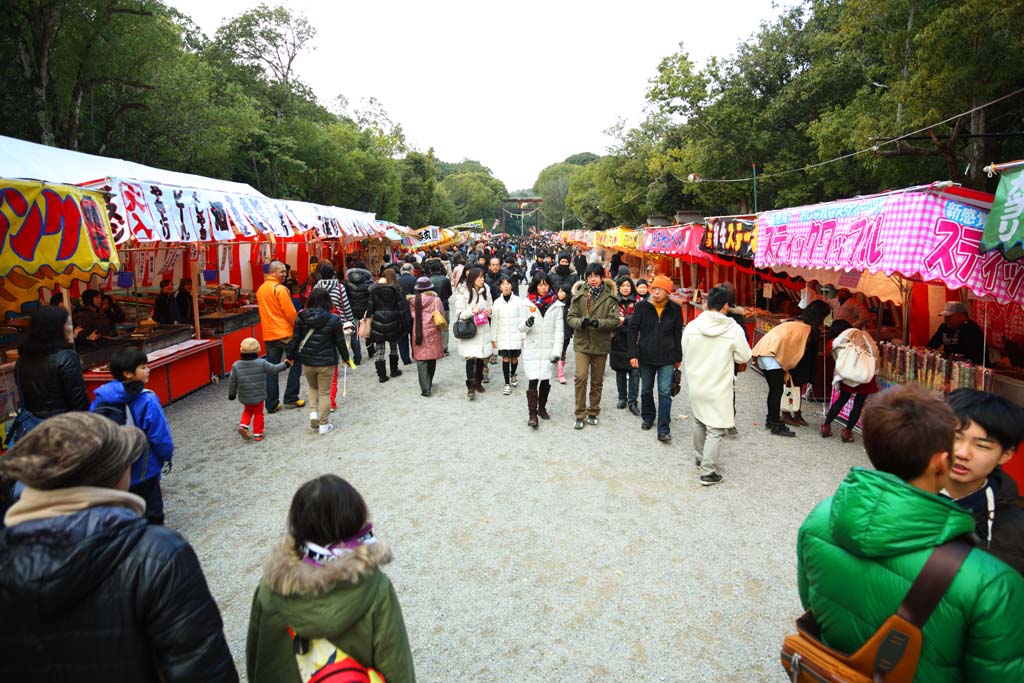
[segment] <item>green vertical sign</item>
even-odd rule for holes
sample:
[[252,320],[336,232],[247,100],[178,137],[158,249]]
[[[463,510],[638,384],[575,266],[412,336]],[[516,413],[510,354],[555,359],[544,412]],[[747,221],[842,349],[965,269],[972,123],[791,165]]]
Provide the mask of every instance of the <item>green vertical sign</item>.
[[995,249],[1001,249],[1009,260],[1024,258],[1024,166],[1002,173],[993,205],[985,224],[981,247],[983,252]]

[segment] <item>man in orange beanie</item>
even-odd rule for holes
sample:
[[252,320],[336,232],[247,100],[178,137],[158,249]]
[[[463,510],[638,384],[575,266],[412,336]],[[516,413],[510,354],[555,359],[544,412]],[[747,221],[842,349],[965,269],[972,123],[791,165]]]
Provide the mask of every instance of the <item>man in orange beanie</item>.
[[[681,341],[683,323],[681,306],[668,298],[673,288],[671,279],[664,275],[658,275],[652,280],[649,300],[638,302],[630,321],[627,339],[631,366],[641,370],[641,429],[648,430],[652,427],[657,415],[657,439],[667,444],[670,440],[673,371],[679,368],[682,360]],[[656,412],[653,395],[655,379],[658,387],[658,403]]]

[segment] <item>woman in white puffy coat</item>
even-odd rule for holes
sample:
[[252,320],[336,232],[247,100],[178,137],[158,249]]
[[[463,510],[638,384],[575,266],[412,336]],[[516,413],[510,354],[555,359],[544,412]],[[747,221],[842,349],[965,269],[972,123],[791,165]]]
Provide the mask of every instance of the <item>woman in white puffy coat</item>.
[[546,406],[550,390],[550,381],[555,372],[561,355],[563,338],[563,304],[558,298],[546,273],[538,272],[529,285],[527,300],[521,308],[519,329],[524,335],[522,347],[522,366],[529,382],[527,394],[529,419],[527,424],[535,429],[538,425],[538,418],[550,419]]
[[501,358],[505,384],[503,394],[509,395],[513,387],[518,385],[517,373],[522,344],[523,334],[520,330],[519,325],[522,315],[521,308],[524,301],[513,293],[513,282],[511,277],[503,276],[499,280],[500,295],[493,301],[493,314],[491,318],[491,329],[492,339]]
[[485,393],[482,384],[484,364],[495,346],[493,341],[488,317],[493,313],[492,303],[488,287],[484,284],[483,273],[479,268],[465,268],[451,300],[451,321],[466,320],[478,317],[483,323],[476,326],[476,335],[468,339],[456,339],[458,353],[466,360],[466,377],[467,395],[470,400],[474,400],[477,393]]

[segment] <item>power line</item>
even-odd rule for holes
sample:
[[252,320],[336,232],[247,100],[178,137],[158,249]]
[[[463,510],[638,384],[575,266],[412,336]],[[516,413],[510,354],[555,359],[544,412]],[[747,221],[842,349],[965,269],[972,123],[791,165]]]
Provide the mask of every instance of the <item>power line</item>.
[[[842,155],[833,159],[803,166],[802,167],[758,176],[758,180],[778,177],[806,171],[858,156],[870,152],[877,152],[880,148],[919,134],[941,125],[945,124],[1020,94],[1024,92],[1024,87],[1015,91],[961,113],[938,122],[871,146],[864,149]],[[738,183],[754,182],[752,177],[729,179],[710,179],[700,178],[695,182],[702,183]],[[680,177],[673,172],[673,177],[682,182],[693,182]]]

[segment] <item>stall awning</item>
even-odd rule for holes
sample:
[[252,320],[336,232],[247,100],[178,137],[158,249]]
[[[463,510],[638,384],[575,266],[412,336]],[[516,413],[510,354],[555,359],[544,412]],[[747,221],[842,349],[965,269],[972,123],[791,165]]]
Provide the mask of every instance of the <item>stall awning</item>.
[[1015,260],[1024,258],[1024,161],[1017,161],[987,167],[992,172],[999,172],[1001,176],[991,211],[985,223],[981,246],[982,251],[998,250],[1003,252],[1008,259]]
[[321,238],[362,238],[379,234],[372,213],[300,201],[268,198],[247,184],[160,169],[118,159],[91,155],[0,136],[0,177],[30,178],[82,186],[103,192],[110,199],[106,202],[115,241],[119,244],[133,239],[140,243],[167,242],[222,241],[266,235],[283,238],[310,233]]
[[704,259],[705,257],[699,248],[704,236],[704,226],[700,224],[689,224],[688,225],[654,228],[649,228],[643,232],[642,243],[642,251],[682,258]]
[[7,137],[0,135],[0,177],[29,179],[58,182],[73,185],[80,185],[112,177],[131,178],[154,183],[261,197],[265,196],[248,184],[229,181],[167,170],[114,158],[88,154]]
[[67,286],[74,280],[88,280],[92,274],[105,276],[113,269],[119,269],[120,263],[106,211],[102,207],[103,198],[97,193],[72,186],[49,184],[33,181],[0,179],[0,311],[16,310],[21,302],[36,295],[40,287]]
[[758,214],[757,245],[754,258],[756,266],[786,272],[794,268],[893,275],[925,282],[939,282],[952,289],[964,287],[979,296],[990,296],[1001,303],[1011,302],[1024,303],[1024,262],[1009,262],[1000,251],[979,254],[984,224],[989,213],[975,195],[959,197],[948,188],[921,187],[902,191]]

